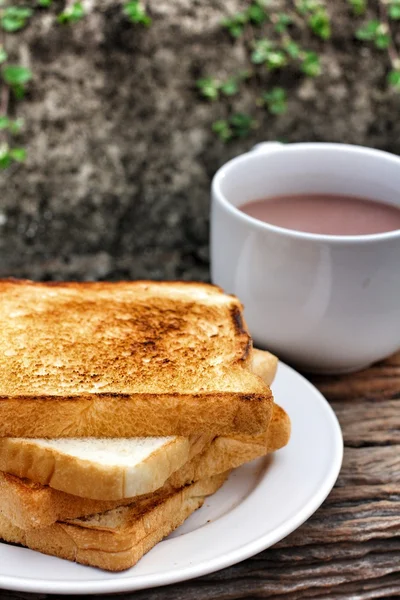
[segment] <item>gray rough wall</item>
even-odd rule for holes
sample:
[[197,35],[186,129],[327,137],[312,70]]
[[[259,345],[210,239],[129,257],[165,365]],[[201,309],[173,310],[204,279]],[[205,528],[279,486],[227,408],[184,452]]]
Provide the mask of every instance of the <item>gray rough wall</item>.
[[[194,85],[197,78],[208,73],[226,76],[247,65],[242,41],[233,44],[221,27],[221,18],[247,5],[241,0],[150,0],[147,5],[154,24],[148,29],[133,26],[123,18],[119,4],[110,0],[102,0],[84,20],[72,26],[55,26],[53,14],[43,11],[24,32],[7,38],[11,55],[32,67],[35,76],[27,99],[18,104],[18,114],[26,119],[25,139],[29,154],[26,164],[0,174],[0,276],[25,276],[38,279],[157,278],[208,279],[208,221],[210,180],[217,167],[261,140],[282,138],[288,141],[338,141],[369,145],[400,153],[399,96],[386,90],[387,60],[376,51],[353,41],[354,24],[350,19],[346,0],[329,3],[335,22],[333,41],[322,43],[305,30],[302,34],[307,48],[324,48],[324,75],[308,81],[291,71],[273,77],[272,83],[286,85],[290,97],[288,113],[280,117],[265,116],[251,138],[223,145],[210,130],[211,122],[226,115],[221,103],[210,104],[200,99]],[[255,100],[250,89],[234,101],[234,110],[250,110]],[[282,8],[292,3],[278,0],[273,4]],[[266,74],[265,86],[271,84]]]

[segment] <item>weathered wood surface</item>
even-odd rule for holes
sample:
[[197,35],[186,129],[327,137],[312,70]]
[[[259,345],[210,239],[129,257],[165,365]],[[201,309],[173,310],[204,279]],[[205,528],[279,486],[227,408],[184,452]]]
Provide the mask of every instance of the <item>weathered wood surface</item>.
[[[358,374],[328,378],[313,378],[314,382],[330,401],[341,423],[345,442],[344,462],[337,484],[321,508],[299,529],[275,546],[246,561],[217,573],[184,583],[142,592],[115,596],[121,600],[134,597],[134,600],[229,600],[257,598],[268,598],[272,600],[300,600],[308,598],[330,600],[365,600],[379,598],[400,599],[400,353],[390,359]],[[0,591],[0,600],[38,600],[46,597]]]

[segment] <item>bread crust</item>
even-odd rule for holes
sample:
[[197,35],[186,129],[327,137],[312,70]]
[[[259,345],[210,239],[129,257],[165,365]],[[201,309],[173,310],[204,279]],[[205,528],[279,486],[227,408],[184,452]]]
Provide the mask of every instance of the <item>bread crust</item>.
[[242,433],[255,434],[265,429],[270,419],[273,400],[272,394],[268,388],[263,394],[242,393],[194,394],[161,394],[156,396],[135,394],[134,396],[104,394],[93,397],[71,397],[64,399],[37,397],[33,399],[25,396],[14,399],[0,397],[0,437],[32,437],[36,438],[83,437],[105,437],[166,436],[189,436],[196,433],[213,433],[217,435],[225,435]]

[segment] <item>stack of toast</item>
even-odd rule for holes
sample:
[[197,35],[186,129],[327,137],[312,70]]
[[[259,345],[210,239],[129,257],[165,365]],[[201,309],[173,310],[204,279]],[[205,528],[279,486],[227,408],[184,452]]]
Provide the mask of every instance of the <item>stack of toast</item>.
[[71,283],[38,283],[6,279],[0,282],[0,310],[3,315],[0,361],[0,539],[72,561],[113,571],[129,568],[202,505],[206,497],[219,490],[233,468],[286,446],[290,435],[290,419],[283,409],[274,403],[270,388],[277,366],[277,359],[267,352],[254,349],[244,321],[240,301],[214,286],[200,283],[166,282]]

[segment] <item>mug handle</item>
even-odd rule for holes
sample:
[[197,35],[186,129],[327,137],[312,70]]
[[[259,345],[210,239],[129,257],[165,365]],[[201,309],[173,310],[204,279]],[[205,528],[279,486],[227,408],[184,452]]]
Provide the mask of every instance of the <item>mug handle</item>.
[[265,153],[269,153],[274,152],[278,150],[281,150],[285,145],[280,142],[272,141],[270,142],[262,142],[257,144],[251,148],[250,152]]

